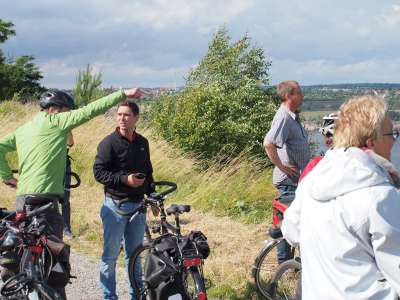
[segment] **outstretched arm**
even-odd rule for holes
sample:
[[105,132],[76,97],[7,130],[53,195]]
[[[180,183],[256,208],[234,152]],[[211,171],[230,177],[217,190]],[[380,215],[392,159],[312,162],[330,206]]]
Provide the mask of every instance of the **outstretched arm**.
[[90,103],[82,108],[68,112],[60,113],[52,115],[51,118],[55,125],[62,129],[66,130],[70,130],[82,124],[103,113],[109,109],[113,106],[127,98],[132,99],[137,99],[141,98],[145,94],[141,90],[137,88],[132,88],[134,89],[121,90]]

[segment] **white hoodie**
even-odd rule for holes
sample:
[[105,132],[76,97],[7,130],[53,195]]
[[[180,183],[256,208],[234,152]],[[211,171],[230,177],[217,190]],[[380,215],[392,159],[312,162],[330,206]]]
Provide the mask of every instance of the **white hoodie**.
[[295,200],[285,212],[281,231],[290,244],[300,243],[302,263],[302,296],[303,300],[378,299],[397,299],[400,294],[400,194],[393,184],[388,172],[369,155],[357,148],[331,150],[303,180],[298,187]]

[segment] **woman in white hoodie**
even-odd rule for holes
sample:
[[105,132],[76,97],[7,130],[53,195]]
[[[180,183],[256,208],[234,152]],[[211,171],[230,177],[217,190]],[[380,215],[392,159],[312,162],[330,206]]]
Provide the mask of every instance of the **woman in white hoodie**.
[[395,140],[400,133],[393,131],[391,119],[387,113],[386,103],[381,99],[369,95],[351,99],[341,106],[335,127],[334,146],[311,172],[303,180],[298,187],[295,200],[285,213],[281,231],[289,243],[294,244],[300,243],[302,262],[302,298],[306,300],[371,299],[397,299],[400,294],[400,194],[395,186],[399,184],[398,173],[390,162],[390,154]]

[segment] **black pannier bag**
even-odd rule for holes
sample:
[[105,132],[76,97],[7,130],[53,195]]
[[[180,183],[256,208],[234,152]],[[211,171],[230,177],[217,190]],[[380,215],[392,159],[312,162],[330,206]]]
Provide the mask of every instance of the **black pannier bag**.
[[66,286],[70,282],[71,274],[70,275],[71,269],[69,260],[70,256],[70,246],[64,242],[54,235],[47,236],[47,245],[53,255],[54,259],[53,265],[52,265],[49,277],[47,281],[50,286],[56,289],[60,289]]
[[178,271],[173,262],[167,257],[161,253],[153,254],[155,253],[150,253],[146,258],[143,272],[147,283],[149,288],[153,289],[159,286],[163,282],[168,280],[175,275]]
[[162,253],[171,257],[175,257],[177,249],[177,244],[176,239],[173,235],[169,234],[158,237],[154,242],[154,249],[155,249],[157,253]]
[[143,272],[147,286],[148,285],[150,296],[152,300],[164,300],[168,299],[175,300],[191,300],[187,295],[184,285],[182,276],[174,262],[174,259],[178,253],[178,249],[176,237],[170,234],[159,237],[156,239],[154,247],[154,253],[149,253],[146,259]]
[[[169,234],[157,238],[154,242],[154,253],[150,253],[146,258],[143,273],[150,292],[151,300],[192,300],[187,294],[183,280],[184,274],[177,269],[175,259],[182,253],[183,257],[187,256],[197,255],[197,251],[204,259],[208,257],[210,253],[210,249],[207,242],[205,235],[199,231],[192,231],[185,237],[178,241],[176,236]],[[188,272],[186,275],[191,276]]]
[[210,248],[207,241],[207,237],[200,231],[191,231],[188,236],[189,240],[196,245],[198,251],[202,256],[203,259],[205,259],[209,256],[210,252]]
[[176,273],[171,280],[162,282],[159,286],[151,291],[151,300],[190,300],[192,299],[188,296],[183,283],[182,273]]

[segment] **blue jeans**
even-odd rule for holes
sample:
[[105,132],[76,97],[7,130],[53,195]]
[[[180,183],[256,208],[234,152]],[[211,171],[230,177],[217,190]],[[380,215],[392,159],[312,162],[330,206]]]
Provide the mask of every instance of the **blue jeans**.
[[[111,198],[106,197],[100,212],[103,225],[103,237],[104,239],[103,252],[100,264],[100,286],[103,292],[103,300],[117,300],[116,287],[116,275],[115,271],[117,259],[120,251],[121,242],[122,240],[125,252],[125,262],[126,272],[128,267],[129,257],[136,247],[140,246],[143,242],[146,220],[146,214],[139,214],[129,223],[130,218],[119,215],[115,210],[116,206]],[[121,207],[122,210],[131,211],[139,206],[140,203],[129,202],[123,204]],[[136,278],[139,283],[141,280],[141,272],[139,263],[135,268]],[[136,299],[133,288],[129,285],[129,293],[132,299]]]
[[[293,200],[289,195],[295,192],[297,187],[297,186],[293,184],[290,180],[287,180],[276,186],[278,190],[279,194],[279,196],[282,196],[282,202],[286,204],[290,205],[290,202],[286,201],[284,201],[288,199]],[[284,240],[277,245],[277,257],[278,263],[281,263],[289,259],[291,259],[290,246],[285,240]]]

